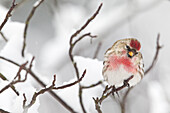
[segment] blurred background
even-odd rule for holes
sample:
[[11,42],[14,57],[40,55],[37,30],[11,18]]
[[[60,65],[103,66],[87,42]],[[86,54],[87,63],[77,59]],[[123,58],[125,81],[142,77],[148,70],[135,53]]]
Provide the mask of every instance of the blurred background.
[[[52,74],[57,74],[57,84],[59,85],[70,80],[75,77],[74,69],[68,55],[70,36],[85,23],[88,18],[93,14],[101,3],[103,3],[103,7],[97,16],[81,34],[90,32],[98,38],[92,39],[92,43],[90,43],[90,38],[85,38],[76,45],[74,52],[75,55],[93,59],[95,55],[95,52],[99,44],[101,44],[96,60],[103,61],[103,57],[106,50],[113,45],[116,40],[131,37],[137,38],[141,43],[145,66],[145,70],[150,66],[156,51],[156,39],[159,32],[160,34],[160,42],[163,47],[159,53],[158,60],[155,66],[148,74],[139,85],[137,85],[129,95],[126,105],[126,113],[170,113],[170,89],[169,91],[170,83],[170,51],[169,53],[170,45],[170,0],[45,0],[36,11],[30,22],[27,35],[27,41],[26,52],[35,56],[36,60],[35,67],[42,76],[51,79]],[[17,6],[14,10],[11,19],[12,22],[18,22],[24,24],[36,0],[16,0]],[[68,113],[68,111],[55,101],[46,93],[44,97],[40,97],[39,113],[56,113],[56,111],[64,113]],[[115,113],[120,113],[120,107],[113,102],[113,100],[107,100],[102,107],[103,112],[108,113],[117,112]],[[1,0],[0,5],[7,10],[11,7],[11,0]],[[0,38],[1,50],[5,46],[5,42]],[[10,31],[6,33],[6,37],[10,39]],[[0,18],[4,18],[4,16],[0,14]]]

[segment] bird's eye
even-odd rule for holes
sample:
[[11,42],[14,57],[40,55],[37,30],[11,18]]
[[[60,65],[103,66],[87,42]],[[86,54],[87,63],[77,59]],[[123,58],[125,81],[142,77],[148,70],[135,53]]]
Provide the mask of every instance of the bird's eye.
[[130,48],[127,44],[125,47],[125,49],[130,50]]

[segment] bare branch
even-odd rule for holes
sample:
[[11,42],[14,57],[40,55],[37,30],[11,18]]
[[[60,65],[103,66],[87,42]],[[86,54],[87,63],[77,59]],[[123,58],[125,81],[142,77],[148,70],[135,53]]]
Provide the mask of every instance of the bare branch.
[[1,25],[0,26],[0,32],[8,20],[9,18],[12,14],[11,13],[16,5],[15,2],[15,0],[13,0],[12,5],[7,13],[5,18]]
[[98,113],[102,113],[101,108],[100,110],[99,99],[97,96],[96,100],[93,96],[93,99],[95,103],[95,107]]
[[3,81],[4,80],[8,81],[8,79],[1,73],[0,72],[0,77]]
[[72,44],[74,48],[74,45],[85,37],[88,36],[92,38],[96,38],[98,36],[94,35],[95,36],[91,35],[91,33],[87,33],[85,34],[80,37]]
[[[96,100],[94,97],[93,99],[95,103],[96,111],[97,109],[98,113],[102,113],[101,108],[100,110],[100,105],[98,105],[102,103],[104,99],[106,99],[109,95],[119,91],[128,86],[129,85],[125,83],[123,85],[117,88],[113,87],[115,86],[109,86],[111,87],[106,86],[104,91],[103,92],[102,96],[99,98],[97,96]],[[127,83],[133,78],[133,75],[131,76],[127,79],[126,80]]]
[[[61,104],[69,111],[72,113],[75,113],[75,111],[63,100],[56,94],[54,94],[56,93],[51,90],[49,90],[50,95],[52,96]],[[46,87],[45,83],[39,79],[35,73],[31,70],[27,69],[29,68],[24,67],[24,70],[28,72],[42,87]],[[4,60],[15,65],[19,67],[21,67],[21,65],[9,59],[5,58],[1,56],[0,55],[0,59]]]
[[[10,88],[15,92],[17,96],[19,96],[19,92],[16,90],[15,86],[11,85]],[[1,72],[0,74],[0,78],[5,81],[9,81]]]
[[2,32],[0,30],[0,34],[5,41],[7,42],[8,40]]
[[97,83],[93,84],[92,84],[89,86],[82,86],[82,89],[87,89],[95,87],[103,83],[102,81],[98,81]]
[[95,52],[93,59],[97,58],[97,56],[101,47],[102,43],[103,42],[99,42],[99,43]]
[[96,17],[100,10],[103,4],[101,3],[96,12],[88,19],[84,25],[71,36],[70,41],[70,45],[72,45],[72,42],[73,38],[77,36],[81,31],[85,29],[92,20],[94,20],[95,16]]
[[23,103],[24,113],[26,113],[29,108],[36,102],[37,97],[41,94],[43,94],[48,91],[53,89],[57,90],[62,89],[73,86],[74,85],[78,83],[82,80],[86,73],[86,70],[84,70],[84,71],[81,78],[78,80],[74,82],[64,85],[57,87],[55,87],[56,75],[54,75],[54,79],[53,80],[52,85],[47,88],[42,89],[36,93],[36,91],[34,94],[30,103],[26,106],[25,104],[27,100],[26,99],[25,93],[24,96],[23,94],[24,98]]
[[[73,46],[73,38],[75,38],[79,33],[85,29],[92,20],[96,17],[100,10],[103,4],[101,3],[97,10],[86,22],[82,27],[73,34],[70,38],[70,48]],[[72,52],[70,49],[69,53],[70,58],[73,63],[73,57]]]
[[[100,5],[94,14],[86,21],[84,25],[73,34],[70,38],[70,45],[69,54],[70,60],[71,60],[74,67],[76,74],[78,80],[79,78],[79,71],[77,65],[77,64],[74,59],[73,52],[72,54],[74,46],[81,40],[85,37],[88,36],[92,38],[94,38],[97,36],[92,36],[91,33],[87,33],[81,36],[74,42],[73,41],[73,40],[79,33],[85,29],[92,20],[94,20],[95,16],[96,17],[100,10],[103,4],[101,3]],[[80,83],[79,86],[79,99],[80,103],[83,113],[86,113],[86,111],[82,101],[83,100],[82,97],[82,87]]]
[[120,102],[121,109],[121,113],[125,113],[125,106],[127,97],[129,93],[133,88],[132,86],[131,88],[130,88],[126,91],[124,96],[123,97],[121,104]]
[[[42,89],[39,91],[34,93],[34,94],[30,103],[26,106],[25,107],[26,97],[24,97],[24,102],[23,100],[24,105],[23,103],[24,109],[24,111],[27,111],[28,109],[29,108],[35,103],[37,98],[39,95],[44,93],[50,90],[55,86],[56,76],[55,74],[54,77],[54,78],[51,86],[47,88]],[[25,96],[24,94],[23,96]]]
[[73,86],[74,85],[80,82],[84,77],[86,73],[86,71],[85,69],[81,77],[82,78],[80,78],[76,81],[68,84],[57,87],[55,87],[52,89],[59,90],[57,89],[62,89]]
[[162,47],[162,45],[161,47],[159,43],[160,35],[159,33],[157,36],[157,41],[156,52],[151,65],[150,66],[145,72],[145,75],[153,68],[156,63],[156,62],[158,58],[159,52]]
[[[6,90],[10,87],[11,87],[17,83],[21,82],[21,81],[20,77],[21,79],[20,74],[21,72],[28,62],[27,62],[23,64],[22,64],[19,69],[16,76],[14,77],[13,81],[0,90],[0,94],[1,93]],[[16,81],[15,79],[18,77],[18,79]]]
[[27,31],[30,21],[34,14],[37,8],[42,4],[44,0],[40,0],[36,1],[36,2],[31,11],[28,17],[25,22],[24,34],[23,39],[24,37],[23,41],[22,54],[23,58],[24,56],[24,54],[26,45],[26,41]]
[[[27,79],[27,77],[28,71],[26,70],[25,78],[22,80],[21,79],[21,72],[25,67],[28,63],[28,60],[27,62],[21,65],[16,75],[11,83],[10,83],[0,90],[0,94],[1,93],[6,90],[10,87],[12,88],[17,95],[19,95],[19,92],[17,92],[14,86],[16,84],[21,82],[25,82]],[[27,70],[31,70],[32,65],[34,58],[35,57],[33,57],[30,63],[29,69]],[[3,78],[5,77],[4,75]]]
[[27,99],[26,100],[25,92],[23,95],[24,98],[23,103],[23,109],[25,107]]

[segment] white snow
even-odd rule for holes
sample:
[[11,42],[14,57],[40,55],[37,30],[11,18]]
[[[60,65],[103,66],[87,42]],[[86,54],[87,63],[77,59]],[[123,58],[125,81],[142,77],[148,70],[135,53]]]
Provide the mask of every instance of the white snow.
[[[98,59],[85,58],[80,56],[76,56],[75,59],[75,60],[77,63],[77,64],[80,74],[81,75],[86,68],[86,72],[85,76],[81,82],[82,85],[87,86],[91,85],[92,84],[96,83],[100,80],[103,80],[102,71],[102,62],[97,60]],[[59,94],[70,106],[74,107],[77,112],[82,112],[81,108],[80,107],[78,95],[78,84],[73,86],[59,91]],[[94,102],[92,98],[92,97],[101,96],[101,93],[103,89],[99,84],[99,86],[94,88],[88,89],[84,89],[83,92],[83,102],[88,112],[95,112],[95,107]],[[77,80],[76,78],[75,78],[66,83],[70,83]],[[66,84],[65,82],[64,84]]]
[[43,0],[38,0],[34,3],[33,7],[35,7],[40,4],[40,2]]

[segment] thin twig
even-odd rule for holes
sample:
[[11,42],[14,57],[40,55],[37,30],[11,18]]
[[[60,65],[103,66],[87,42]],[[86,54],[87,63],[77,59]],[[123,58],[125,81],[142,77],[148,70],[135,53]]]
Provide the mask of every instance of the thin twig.
[[52,89],[59,90],[57,89],[62,89],[73,86],[74,85],[80,82],[84,77],[86,73],[86,71],[85,69],[81,77],[82,78],[80,78],[76,81],[68,84],[57,87],[53,87]]
[[[76,74],[78,80],[79,78],[79,71],[77,65],[77,64],[74,59],[73,50],[74,46],[81,40],[85,37],[88,36],[92,38],[94,38],[97,36],[92,36],[91,33],[87,33],[81,36],[75,41],[73,43],[73,40],[79,33],[85,29],[92,20],[94,20],[95,16],[96,17],[100,10],[103,4],[101,3],[100,5],[94,14],[86,21],[84,25],[73,34],[70,38],[70,45],[69,54],[70,60],[71,60],[74,67]],[[83,113],[87,113],[86,112],[85,108],[83,104],[82,93],[82,87],[80,83],[79,84],[79,100]]]
[[151,65],[149,67],[145,72],[145,76],[152,68],[153,70],[154,65],[155,65],[158,58],[159,52],[162,47],[159,42],[160,36],[160,34],[158,34],[157,37],[157,43],[156,41],[157,45],[156,48],[156,52]]
[[[103,92],[102,96],[99,98],[97,96],[96,100],[94,97],[93,99],[95,103],[95,107],[98,112],[98,113],[102,113],[101,108],[100,110],[100,106],[99,103],[100,105],[103,101],[104,100],[111,94],[114,94],[112,93],[117,92],[128,86],[128,84],[123,84],[123,85],[117,88],[113,87],[115,86],[109,86],[111,87],[106,86],[104,91]],[[129,77],[126,81],[128,83],[133,77],[133,75]]]
[[[28,62],[27,62],[23,64],[22,64],[19,69],[17,73],[12,82],[10,82],[10,83],[0,90],[0,94],[1,93],[6,90],[10,87],[11,87],[20,82],[21,82],[21,78],[20,80],[21,76],[20,78],[21,75],[20,74],[21,72],[24,68]],[[18,77],[18,79],[16,81],[15,79]]]
[[[17,96],[19,96],[19,92],[16,90],[15,86],[11,85],[10,88],[15,92]],[[9,81],[1,72],[0,74],[0,78],[5,81]]]
[[27,113],[28,109],[35,103],[37,98],[39,95],[44,93],[50,90],[55,86],[56,76],[55,74],[54,77],[54,78],[51,86],[47,88],[42,89],[39,91],[34,93],[33,98],[32,96],[31,102],[27,105],[25,105],[25,104],[27,100],[25,94],[23,94],[24,98],[23,103],[24,112],[22,113]]
[[[51,90],[49,90],[50,95],[54,97],[54,99],[55,99],[61,104],[69,111],[72,113],[77,113],[72,109],[74,108],[72,108],[63,100],[54,92]],[[38,78],[40,77],[37,77],[37,76],[33,71],[28,69],[29,68],[24,67],[24,70],[28,72],[42,87],[46,87],[45,83]],[[4,57],[0,56],[0,59],[4,60],[15,65],[19,67],[21,67],[21,65],[11,60]]]
[[44,0],[40,0],[36,1],[36,2],[33,7],[28,17],[25,22],[25,25],[23,37],[23,43],[22,52],[21,53],[23,58],[25,56],[24,52],[25,52],[26,43],[27,31],[30,21],[34,14],[36,10],[41,4]]
[[[10,86],[15,92],[17,93],[17,95],[19,95],[19,93],[18,92],[16,92],[14,85],[21,82],[25,82],[27,80],[28,71],[26,71],[25,78],[23,80],[21,80],[21,72],[25,67],[28,64],[28,62],[25,63],[21,65],[15,77],[14,77],[13,81],[8,84],[8,85],[7,85],[3,88],[0,91],[1,94],[3,91],[7,90]],[[34,59],[34,57],[32,59],[30,63],[30,65],[28,70],[31,70],[32,64]],[[18,79],[17,78],[18,78]],[[16,79],[17,79],[17,80]]]
[[133,90],[133,87],[131,87],[125,92],[125,96],[124,94],[121,104],[120,102],[121,109],[121,113],[125,113],[125,108],[126,100],[128,95],[132,88]]
[[99,42],[99,43],[95,52],[93,59],[97,58],[97,56],[101,47],[102,43],[103,42]]
[[[83,39],[83,38],[88,36],[92,38],[96,38],[97,37],[90,34],[92,33],[87,33],[79,37],[76,41],[72,42],[71,42],[69,52],[69,56],[72,62],[76,73],[77,79],[79,79],[79,72],[77,67],[77,63],[75,62],[73,57],[74,57],[72,53],[73,51],[73,49],[77,43]],[[69,39],[71,40],[71,38]]]
[[96,17],[100,10],[103,4],[104,3],[101,3],[96,12],[88,19],[84,25],[71,36],[70,41],[70,45],[72,45],[72,41],[74,37],[75,37],[88,26],[89,23]]
[[1,25],[0,26],[0,32],[8,20],[11,15],[12,15],[11,12],[12,12],[14,8],[17,4],[15,4],[15,0],[13,0],[12,5],[7,13],[5,18]]
[[92,38],[96,38],[98,36],[94,35],[95,36],[91,35],[91,33],[87,33],[85,34],[80,37],[72,44],[74,48],[74,45],[85,37],[88,36]]
[[82,86],[82,89],[87,89],[95,87],[103,83],[101,82],[103,81],[98,81],[97,83],[89,85],[90,86]]
[[25,92],[23,95],[24,98],[23,103],[23,109],[26,105],[26,103],[27,99],[25,95]]
[[39,91],[34,93],[33,97],[32,98],[30,103],[26,106],[25,104],[27,100],[25,94],[23,95],[24,97],[23,103],[24,113],[26,113],[29,108],[35,103],[37,98],[39,95],[44,93],[48,91],[53,89],[56,90],[67,88],[72,86],[78,83],[82,80],[86,73],[86,70],[84,70],[84,71],[81,78],[78,80],[74,82],[66,84],[67,85],[58,86],[60,87],[55,87],[56,75],[54,75],[54,79],[53,80],[52,85],[47,88],[42,89]]
[[2,32],[0,30],[0,34],[5,41],[7,42],[8,40]]

